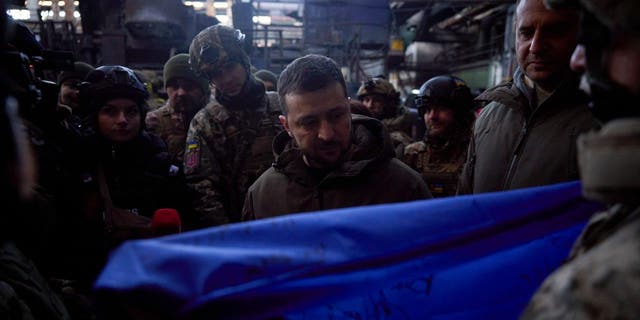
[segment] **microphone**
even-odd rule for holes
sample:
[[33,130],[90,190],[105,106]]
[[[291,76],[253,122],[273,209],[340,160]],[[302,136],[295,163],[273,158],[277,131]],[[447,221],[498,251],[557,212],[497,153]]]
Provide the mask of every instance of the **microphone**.
[[155,211],[152,219],[151,226],[152,236],[155,237],[178,233],[181,233],[181,219],[179,214],[177,210],[172,208],[162,208]]

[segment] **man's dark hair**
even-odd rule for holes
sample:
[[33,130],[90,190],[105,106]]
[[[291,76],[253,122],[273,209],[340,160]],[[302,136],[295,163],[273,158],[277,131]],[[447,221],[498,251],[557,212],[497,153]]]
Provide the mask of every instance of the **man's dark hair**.
[[284,69],[279,78],[277,86],[283,114],[287,115],[288,109],[285,99],[286,95],[291,93],[312,92],[325,88],[331,84],[337,82],[342,86],[344,92],[344,96],[347,97],[346,83],[340,69],[334,60],[325,56],[314,54],[310,54],[295,60]]

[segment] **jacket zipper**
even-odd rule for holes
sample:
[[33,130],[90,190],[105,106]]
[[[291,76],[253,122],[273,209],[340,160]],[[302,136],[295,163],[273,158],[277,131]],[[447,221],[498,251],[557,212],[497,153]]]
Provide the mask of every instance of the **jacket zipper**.
[[519,156],[523,148],[523,146],[528,135],[528,122],[525,123],[521,130],[518,142],[513,152],[512,159],[509,166],[503,187],[503,190],[508,190],[509,187],[519,160]]

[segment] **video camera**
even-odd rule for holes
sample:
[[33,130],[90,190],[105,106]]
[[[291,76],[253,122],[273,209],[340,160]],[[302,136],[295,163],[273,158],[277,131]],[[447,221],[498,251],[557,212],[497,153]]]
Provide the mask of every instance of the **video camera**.
[[8,19],[13,31],[11,36],[7,39],[3,53],[3,62],[5,63],[7,75],[10,80],[8,92],[18,100],[20,107],[20,113],[23,117],[42,129],[46,130],[56,125],[59,87],[56,83],[45,79],[45,72],[57,72],[65,70],[73,70],[74,57],[72,52],[44,50],[32,32],[24,24]]

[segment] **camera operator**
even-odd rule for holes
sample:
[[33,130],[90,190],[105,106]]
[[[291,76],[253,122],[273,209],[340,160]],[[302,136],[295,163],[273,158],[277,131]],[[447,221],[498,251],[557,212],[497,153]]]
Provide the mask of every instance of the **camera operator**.
[[[20,213],[11,228],[17,231],[12,239],[21,252],[35,263],[42,274],[60,293],[64,291],[65,304],[72,303],[76,306],[68,309],[73,313],[85,315],[90,313],[87,300],[71,287],[77,277],[76,269],[84,269],[83,264],[78,264],[76,244],[83,242],[79,235],[82,225],[83,205],[78,199],[78,194],[83,188],[83,182],[81,178],[82,159],[81,150],[84,150],[86,132],[78,119],[72,121],[58,112],[58,96],[59,88],[54,82],[43,80],[44,70],[68,70],[73,67],[73,58],[67,53],[45,51],[30,30],[21,23],[8,19],[8,37],[3,42],[3,60],[6,64],[6,75],[9,83],[5,87],[15,99],[18,112],[22,117],[28,143],[38,164],[38,175],[33,186],[29,190],[30,199],[20,209]],[[86,292],[90,291],[87,285]]]
[[39,257],[34,252],[41,248],[34,240],[41,236],[32,232],[38,229],[46,229],[46,211],[42,211],[42,216],[35,217],[36,212],[26,205],[34,194],[36,169],[25,131],[30,125],[24,124],[18,115],[18,111],[24,111],[32,106],[28,104],[29,94],[34,92],[35,87],[33,83],[26,73],[15,73],[16,68],[8,69],[16,59],[27,62],[26,54],[18,51],[19,47],[30,49],[14,37],[7,42],[5,31],[16,30],[14,23],[9,29],[3,1],[0,5],[0,38],[2,45],[0,51],[4,59],[0,75],[0,190],[4,200],[0,226],[0,318],[17,319],[71,319],[60,297],[53,291],[39,270],[40,265],[30,257]]

